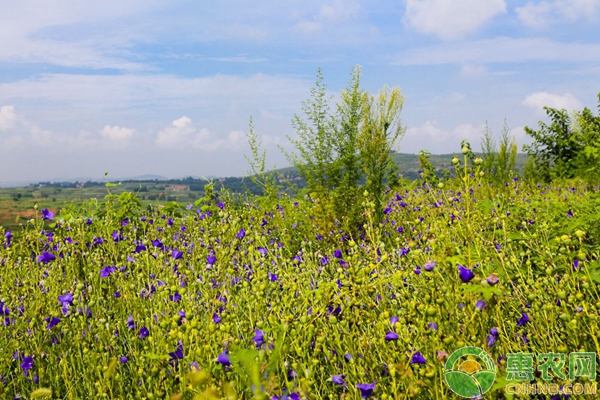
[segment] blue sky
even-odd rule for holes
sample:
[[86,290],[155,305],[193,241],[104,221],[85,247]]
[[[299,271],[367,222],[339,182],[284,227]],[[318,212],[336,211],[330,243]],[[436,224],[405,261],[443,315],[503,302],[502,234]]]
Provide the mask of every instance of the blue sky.
[[156,174],[172,177],[212,175],[235,176],[246,175],[248,117],[253,116],[255,128],[267,150],[269,165],[280,167],[288,165],[277,146],[289,147],[286,135],[294,135],[291,120],[309,94],[319,66],[323,71],[328,88],[334,96],[346,85],[352,66],[361,64],[363,88],[374,93],[384,85],[401,87],[406,99],[402,114],[406,132],[399,151],[443,153],[458,151],[460,140],[467,139],[478,149],[485,122],[499,135],[505,119],[520,145],[528,141],[522,126],[535,126],[544,116],[543,105],[569,109],[595,108],[600,87],[600,0],[373,0],[207,1],[105,0],[101,2],[77,0],[22,0],[3,3],[0,15],[0,183],[82,177],[99,178],[107,171],[112,178]]

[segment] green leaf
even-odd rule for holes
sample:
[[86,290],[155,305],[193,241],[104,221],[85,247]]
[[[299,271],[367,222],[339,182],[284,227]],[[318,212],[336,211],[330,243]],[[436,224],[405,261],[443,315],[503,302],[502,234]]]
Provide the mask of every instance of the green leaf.
[[151,360],[168,360],[170,357],[167,355],[160,355],[153,353],[148,353],[143,356]]
[[494,204],[491,200],[487,199],[477,203],[477,209],[478,209],[484,214],[488,215],[490,214]]
[[489,301],[494,294],[500,296],[502,295],[502,291],[500,289],[490,286],[486,287],[478,285],[463,285],[459,288],[465,293],[478,293],[482,295],[486,301]]

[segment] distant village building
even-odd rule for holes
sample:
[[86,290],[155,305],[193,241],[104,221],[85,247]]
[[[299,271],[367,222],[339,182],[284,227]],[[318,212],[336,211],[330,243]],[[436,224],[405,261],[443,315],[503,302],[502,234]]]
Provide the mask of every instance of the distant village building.
[[173,185],[165,187],[165,190],[170,191],[190,191],[189,186],[185,185]]

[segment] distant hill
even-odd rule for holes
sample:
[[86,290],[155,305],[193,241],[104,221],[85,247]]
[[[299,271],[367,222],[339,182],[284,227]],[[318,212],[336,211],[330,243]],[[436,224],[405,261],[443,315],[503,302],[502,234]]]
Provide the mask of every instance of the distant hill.
[[[399,167],[401,175],[406,179],[411,180],[419,179],[419,172],[421,168],[418,154],[400,153],[393,153],[394,160]],[[438,173],[441,173],[445,168],[452,172],[454,168],[451,162],[452,158],[456,155],[462,160],[462,155],[459,153],[454,153],[450,154],[446,154],[438,155],[430,154],[430,162],[435,166]],[[292,178],[299,175],[298,169],[295,167],[288,167],[284,168],[278,169],[274,172],[287,177]],[[528,156],[525,154],[517,154],[515,165],[516,172],[522,172],[527,161]]]
[[[248,191],[257,194],[261,191],[254,185],[249,177],[233,177],[217,178],[209,175],[206,179],[195,177],[189,177],[174,179],[169,179],[160,175],[149,174],[130,178],[108,179],[112,182],[121,182],[135,187],[146,184],[161,187],[167,185],[183,185],[193,192],[202,192],[208,180],[212,180],[217,188],[225,188],[235,193]],[[399,153],[394,153],[393,157],[399,167],[401,175],[407,180],[414,180],[419,178],[420,165],[419,156],[415,154]],[[296,167],[286,167],[271,171],[276,173],[281,184],[285,187],[289,187],[288,183],[299,188],[305,187],[306,183]],[[97,180],[85,180],[81,179],[56,182],[50,182],[28,183],[32,187],[40,186],[47,187],[72,188],[79,187],[103,187],[105,182]],[[446,169],[452,172],[453,168],[451,161],[454,155],[461,155],[457,153],[452,154],[430,155],[431,162],[439,173]],[[527,161],[527,155],[518,153],[516,161],[516,170],[521,173]]]

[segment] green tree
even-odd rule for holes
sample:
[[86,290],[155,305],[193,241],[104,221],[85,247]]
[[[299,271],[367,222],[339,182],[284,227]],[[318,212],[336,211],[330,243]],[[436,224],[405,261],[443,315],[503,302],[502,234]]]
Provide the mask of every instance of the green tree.
[[558,178],[572,178],[577,177],[584,178],[591,182],[597,182],[600,169],[600,96],[599,93],[599,115],[595,116],[587,107],[570,115],[565,109],[559,110],[547,107],[543,108],[551,121],[549,125],[539,121],[539,131],[537,131],[525,126],[525,132],[535,140],[532,144],[523,147],[530,157],[530,163],[527,170],[530,176],[547,181]]
[[576,128],[582,141],[583,150],[578,159],[579,171],[581,176],[591,183],[596,183],[600,181],[600,92],[598,95],[598,115],[594,116],[591,110],[586,108],[580,113],[576,114]]
[[360,212],[360,195],[359,182],[363,175],[361,164],[360,152],[358,146],[358,138],[364,122],[368,97],[367,93],[360,88],[361,67],[357,66],[353,68],[350,80],[346,89],[341,91],[341,100],[337,107],[335,138],[335,147],[339,169],[339,183],[334,193],[336,215],[338,220],[346,219],[349,227],[354,228],[357,223]]
[[514,136],[510,136],[510,130],[505,120],[500,138],[499,145],[496,142],[492,131],[487,124],[484,130],[484,135],[481,142],[483,161],[481,167],[485,173],[488,181],[498,184],[502,184],[508,181],[516,175],[515,169],[517,152],[517,144]]
[[363,169],[366,176],[366,190],[372,198],[375,205],[375,222],[381,222],[383,215],[382,203],[387,183],[392,185],[398,182],[398,169],[392,157],[392,152],[397,142],[401,139],[405,132],[400,116],[404,101],[404,97],[397,86],[390,90],[386,86],[379,91],[377,98],[370,95],[366,103],[365,120],[358,139],[358,143]]
[[538,124],[540,129],[536,131],[526,126],[524,131],[535,140],[531,145],[524,145],[523,149],[528,154],[532,161],[528,171],[533,172],[536,178],[548,181],[557,178],[570,178],[574,177],[577,169],[576,160],[577,156],[584,149],[579,136],[572,128],[573,126],[571,118],[566,110],[559,110],[548,107],[544,107],[547,115],[551,121],[549,125],[540,121]]

